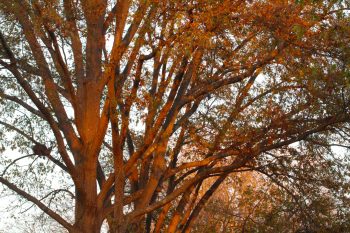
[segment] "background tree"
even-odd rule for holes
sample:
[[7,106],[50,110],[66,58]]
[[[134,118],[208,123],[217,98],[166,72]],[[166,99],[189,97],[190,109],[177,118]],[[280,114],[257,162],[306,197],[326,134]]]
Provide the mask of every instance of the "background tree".
[[[313,169],[309,173],[314,172],[311,178],[306,179],[302,176],[299,177],[290,172],[284,175],[280,173],[259,173],[253,170],[240,173],[233,173],[226,179],[201,212],[193,227],[193,232],[224,232],[228,233],[241,232],[295,232],[299,233],[306,232],[350,232],[350,216],[347,207],[349,205],[348,190],[348,186],[346,182],[342,181],[342,176],[333,172],[328,172],[334,169],[347,169],[342,166],[338,167],[339,164],[328,161],[327,169],[323,168],[318,172]],[[324,175],[320,176],[319,172]]]
[[[192,1],[119,0],[50,1],[40,0],[9,0],[0,3],[1,15],[0,54],[1,76],[1,119],[3,148],[13,148],[24,154],[20,158],[2,156],[3,171],[0,178],[2,184],[36,206],[70,232],[88,233],[100,231],[102,223],[106,220],[111,232],[160,232],[163,228],[168,232],[188,232],[205,204],[228,175],[265,162],[277,151],[282,160],[293,156],[293,144],[302,141],[311,145],[328,144],[335,138],[347,142],[349,113],[349,36],[348,1],[244,1],[240,0]],[[216,181],[199,195],[199,191],[204,181],[213,176]],[[59,173],[59,185],[48,181],[57,179]],[[72,210],[65,215],[61,214],[65,208]],[[315,162],[320,159],[313,153]]]

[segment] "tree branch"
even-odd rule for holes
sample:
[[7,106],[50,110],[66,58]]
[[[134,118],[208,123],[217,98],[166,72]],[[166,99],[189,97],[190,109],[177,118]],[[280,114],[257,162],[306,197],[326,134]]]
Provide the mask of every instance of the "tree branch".
[[23,198],[24,198],[33,203],[37,206],[48,215],[55,220],[60,224],[66,229],[69,231],[71,231],[73,230],[73,226],[65,220],[59,215],[44,204],[39,200],[10,182],[2,177],[0,177],[0,183],[4,184],[6,186],[10,189],[18,194]]

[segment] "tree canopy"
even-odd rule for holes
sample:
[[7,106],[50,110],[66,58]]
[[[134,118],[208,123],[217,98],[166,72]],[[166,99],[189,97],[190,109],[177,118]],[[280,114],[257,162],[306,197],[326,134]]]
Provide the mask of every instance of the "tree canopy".
[[[0,182],[23,199],[32,203],[70,233],[98,233],[104,223],[112,233],[139,232],[189,232],[208,200],[231,173],[242,173],[253,170],[269,178],[277,186],[285,190],[289,198],[297,198],[299,204],[308,204],[318,196],[335,195],[337,204],[345,200],[348,193],[348,158],[346,154],[349,144],[350,39],[349,0],[302,0],[207,0],[203,1],[113,0],[9,0],[0,2],[0,128],[1,146],[5,152],[0,157],[2,168]],[[342,156],[335,152],[335,148],[344,148]],[[18,158],[10,149],[22,154]]]

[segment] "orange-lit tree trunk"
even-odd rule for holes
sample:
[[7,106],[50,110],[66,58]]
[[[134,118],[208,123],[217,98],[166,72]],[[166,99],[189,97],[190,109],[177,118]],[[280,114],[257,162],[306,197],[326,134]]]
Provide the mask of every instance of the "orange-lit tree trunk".
[[96,162],[94,158],[89,158],[84,161],[83,160],[79,166],[77,166],[77,170],[80,171],[76,179],[76,186],[75,223],[74,225],[76,232],[89,233],[95,233],[100,232],[101,222],[101,218],[98,211],[97,204],[97,196],[96,173]]

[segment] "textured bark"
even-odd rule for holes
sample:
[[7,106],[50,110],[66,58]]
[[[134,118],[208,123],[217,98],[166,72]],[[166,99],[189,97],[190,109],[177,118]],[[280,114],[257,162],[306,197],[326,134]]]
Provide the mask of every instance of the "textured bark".
[[77,179],[76,193],[75,216],[75,222],[74,226],[76,232],[89,233],[96,233],[100,232],[100,228],[102,223],[101,218],[97,205],[97,196],[96,173],[96,162],[92,159],[87,159],[86,161],[82,161],[78,167],[78,171],[79,175]]

